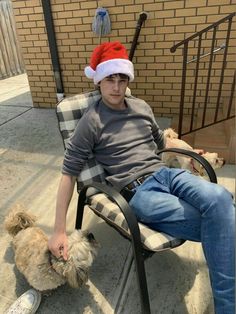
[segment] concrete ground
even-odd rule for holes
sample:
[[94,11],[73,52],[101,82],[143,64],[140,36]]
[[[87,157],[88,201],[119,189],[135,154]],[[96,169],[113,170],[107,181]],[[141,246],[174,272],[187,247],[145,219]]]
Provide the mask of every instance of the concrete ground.
[[[53,228],[56,195],[60,177],[60,172],[63,155],[63,146],[58,129],[55,109],[39,109],[33,108],[26,73],[11,78],[0,81],[0,194],[0,221],[1,227],[0,248],[0,313],[5,313],[7,309],[29,286],[14,264],[14,255],[10,244],[12,239],[3,229],[2,224],[5,216],[11,207],[19,203],[38,216],[38,224],[49,235]],[[84,287],[78,290],[70,288],[66,285],[57,289],[49,296],[43,298],[37,313],[41,314],[84,313],[104,313],[141,314],[134,268],[130,256],[130,244],[91,212],[87,212],[83,227],[91,230],[101,245],[98,255],[91,269],[88,284]],[[184,245],[171,251],[167,251],[154,255],[145,262],[149,289],[152,313],[169,314],[210,314],[214,313],[208,274],[205,261],[200,244],[187,241]],[[235,194],[235,165],[226,165],[217,172],[219,183],[227,187],[231,192]],[[73,230],[77,195],[74,192],[68,215],[68,232]]]

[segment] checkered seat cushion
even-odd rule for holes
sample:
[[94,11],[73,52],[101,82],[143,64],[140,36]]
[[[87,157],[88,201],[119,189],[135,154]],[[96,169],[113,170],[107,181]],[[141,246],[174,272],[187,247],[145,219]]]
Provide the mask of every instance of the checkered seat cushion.
[[[107,195],[103,193],[98,193],[89,198],[89,206],[97,215],[101,217],[109,224],[116,227],[122,235],[126,237],[131,239],[131,235],[126,221],[123,214],[118,206],[112,201],[111,201]],[[145,249],[151,251],[159,251],[172,248],[181,245],[184,241],[173,237],[164,233],[153,230],[149,228],[145,225],[139,222],[138,224],[140,231],[141,241]]]
[[[99,91],[94,91],[77,95],[66,98],[59,102],[57,106],[56,111],[59,123],[59,127],[65,146],[69,138],[73,132],[77,123],[82,116],[87,107],[101,98]],[[91,196],[88,197],[88,205],[94,212],[96,214],[102,218],[108,223],[116,228],[120,233],[129,238],[131,237],[129,229],[125,218],[118,205],[109,199],[109,196],[103,193],[90,193]],[[176,239],[166,234],[155,231],[149,228],[145,225],[141,223],[138,223],[140,231],[142,243],[145,249],[152,251],[158,251],[175,247],[183,243],[181,239]],[[94,182],[98,182],[105,183],[105,174],[103,169],[100,164],[98,164],[94,156],[90,156],[89,160],[80,174],[77,179],[77,184],[78,192],[84,185],[88,185]],[[130,94],[128,97],[132,97]]]
[[[56,111],[57,115],[59,124],[59,128],[62,136],[65,147],[77,124],[79,120],[82,116],[88,106],[99,100],[101,97],[99,90],[94,90],[94,91],[82,94],[75,95],[64,99],[57,104]],[[97,163],[96,159],[91,155],[77,179],[77,186],[79,191],[84,185],[90,184],[95,181],[98,182],[105,182],[105,174],[103,169],[99,163]]]

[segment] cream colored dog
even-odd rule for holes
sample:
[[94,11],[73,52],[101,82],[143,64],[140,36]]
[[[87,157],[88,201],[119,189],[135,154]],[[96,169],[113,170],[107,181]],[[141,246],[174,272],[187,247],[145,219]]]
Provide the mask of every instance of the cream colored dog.
[[[162,153],[162,160],[168,165],[166,166],[172,167],[181,168],[189,170],[196,175],[205,176],[205,171],[202,165],[199,164],[195,159],[189,158],[179,154],[171,153]],[[166,147],[180,148],[192,151],[195,151],[189,144],[182,140],[178,139],[178,135],[173,129],[169,128],[164,130],[164,139]],[[221,168],[225,163],[224,159],[219,157],[217,153],[213,153],[207,152],[205,153],[199,152],[211,165],[213,169]]]
[[91,233],[79,230],[75,230],[68,238],[68,259],[66,262],[61,258],[58,259],[52,255],[47,246],[48,238],[40,228],[35,226],[35,217],[27,212],[19,205],[5,218],[5,227],[9,234],[13,236],[13,245],[15,253],[15,262],[18,269],[25,277],[30,285],[37,290],[43,292],[47,292],[67,282],[71,287],[76,288],[81,286],[88,280],[88,271],[97,253],[98,244]]

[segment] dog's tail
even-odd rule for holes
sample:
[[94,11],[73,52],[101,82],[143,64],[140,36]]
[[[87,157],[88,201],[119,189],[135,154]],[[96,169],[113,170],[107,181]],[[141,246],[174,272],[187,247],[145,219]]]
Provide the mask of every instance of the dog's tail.
[[18,207],[12,210],[11,210],[7,217],[6,217],[4,222],[4,226],[7,231],[11,236],[15,236],[18,232],[29,227],[33,227],[35,224],[36,217],[31,214],[27,213],[21,206],[16,206]]

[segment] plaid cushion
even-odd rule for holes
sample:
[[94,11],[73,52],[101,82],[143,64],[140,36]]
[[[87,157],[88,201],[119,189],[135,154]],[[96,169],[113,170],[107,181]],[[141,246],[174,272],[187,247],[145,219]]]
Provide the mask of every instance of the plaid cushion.
[[[59,102],[56,108],[57,118],[58,116],[59,127],[64,143],[65,148],[69,138],[72,134],[79,120],[82,116],[88,106],[98,101],[101,97],[99,90],[94,90],[94,91],[82,94],[80,94],[66,98]],[[105,174],[103,169],[99,163],[97,163],[96,159],[91,155],[77,179],[77,188],[80,190],[84,185],[89,184],[93,182],[105,182]]]
[[[129,229],[126,221],[123,214],[120,210],[118,206],[113,202],[103,193],[99,193],[89,197],[89,206],[95,213],[117,229],[124,235],[129,238],[131,238]],[[139,222],[139,226],[141,237],[141,241],[145,249],[152,251],[159,251],[167,249],[176,247],[180,245],[185,241],[177,239],[164,233],[155,231],[151,229],[145,225]]]

